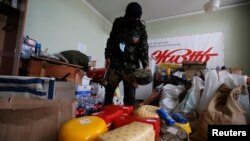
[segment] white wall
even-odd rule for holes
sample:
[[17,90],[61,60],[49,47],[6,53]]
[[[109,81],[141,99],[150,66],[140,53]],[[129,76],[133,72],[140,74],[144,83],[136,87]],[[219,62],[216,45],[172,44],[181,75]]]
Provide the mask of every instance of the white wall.
[[[48,48],[50,53],[58,52],[64,50],[77,48],[79,42],[87,46],[86,54],[97,60],[97,67],[104,67],[104,50],[107,36],[108,36],[111,29],[111,25],[96,14],[80,0],[29,0],[28,4],[26,24],[24,33],[37,40],[42,43],[42,48]],[[238,67],[243,67],[243,72],[250,75],[250,65],[248,62],[249,58],[248,55],[250,51],[249,45],[250,29],[249,27],[250,23],[250,4],[243,6],[220,10],[209,14],[204,13],[183,17],[174,18],[150,23],[146,23],[149,39],[151,39],[187,35],[198,34],[202,33],[223,31],[225,38],[225,65],[229,67],[235,66]]]
[[79,42],[87,46],[85,55],[91,56],[92,58],[97,60],[97,67],[104,67],[104,50],[106,42],[107,34],[109,31],[111,25],[101,18],[96,14],[80,0],[29,0],[28,3],[26,24],[25,25],[24,35],[29,35],[30,37],[35,39],[42,44],[42,49],[48,48],[49,53],[53,53],[71,49],[77,49]]

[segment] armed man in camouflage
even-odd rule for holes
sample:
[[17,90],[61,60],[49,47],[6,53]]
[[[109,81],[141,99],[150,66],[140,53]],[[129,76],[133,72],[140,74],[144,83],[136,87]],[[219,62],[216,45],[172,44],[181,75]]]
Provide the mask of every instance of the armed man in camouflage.
[[148,48],[146,28],[140,19],[142,14],[142,9],[140,5],[136,2],[132,2],[127,5],[125,16],[116,18],[115,20],[106,45],[105,52],[106,66],[108,66],[108,70],[106,75],[106,79],[107,83],[105,90],[106,92],[105,97],[105,101],[104,105],[113,104],[113,98],[115,90],[118,86],[121,80],[123,80],[124,88],[124,105],[130,105],[135,106],[135,91],[138,86],[132,74],[136,70],[141,66],[145,69],[148,69]]

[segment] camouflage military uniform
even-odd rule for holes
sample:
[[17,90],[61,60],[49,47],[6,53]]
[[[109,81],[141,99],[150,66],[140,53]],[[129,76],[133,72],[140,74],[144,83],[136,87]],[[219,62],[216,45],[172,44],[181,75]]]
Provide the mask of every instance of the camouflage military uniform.
[[[112,30],[110,34],[110,37],[107,42],[107,46],[105,49],[105,59],[110,58],[111,60],[110,68],[114,69],[119,70],[123,69],[126,73],[131,73],[133,72],[140,67],[140,62],[138,61],[141,61],[143,67],[149,66],[148,65],[148,53],[147,34],[145,28],[145,27],[140,20],[136,21],[131,27],[126,27],[126,22],[124,18],[120,17],[115,20],[113,26]],[[139,36],[139,43],[135,44],[133,44],[133,36]],[[119,43],[125,43],[125,48],[124,52],[121,51],[119,47]]]
[[[145,26],[140,20],[136,20],[128,24],[125,17],[120,17],[115,19],[105,50],[105,58],[110,59],[110,63],[106,78],[107,78],[108,86],[106,87],[106,91],[105,104],[111,104],[112,93],[114,89],[118,86],[120,81],[123,80],[124,88],[124,104],[129,105],[133,105],[135,101],[135,93],[136,83],[133,77],[132,73],[140,67],[140,61],[143,68],[148,67],[148,52],[147,35],[146,31]],[[124,43],[125,47],[123,51],[120,47],[120,43]],[[134,42],[133,37],[139,38],[139,42]]]

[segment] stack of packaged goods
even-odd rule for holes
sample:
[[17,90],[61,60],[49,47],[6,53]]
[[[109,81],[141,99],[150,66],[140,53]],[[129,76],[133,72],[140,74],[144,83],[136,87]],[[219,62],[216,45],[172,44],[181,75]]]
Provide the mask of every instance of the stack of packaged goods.
[[97,102],[96,97],[96,96],[91,94],[91,86],[89,85],[79,85],[75,93],[77,101],[77,109],[76,116],[79,117],[89,115],[98,111],[101,109],[101,105]]

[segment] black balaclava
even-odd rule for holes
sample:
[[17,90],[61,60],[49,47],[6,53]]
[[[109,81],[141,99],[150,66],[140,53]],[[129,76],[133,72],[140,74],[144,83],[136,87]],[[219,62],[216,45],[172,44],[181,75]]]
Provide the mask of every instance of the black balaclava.
[[125,16],[126,17],[132,19],[130,18],[134,19],[141,18],[142,13],[142,9],[140,5],[136,2],[132,2],[128,4],[126,9]]

